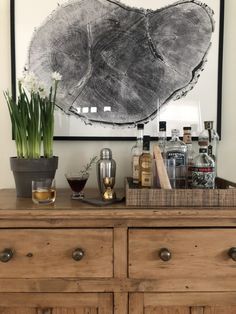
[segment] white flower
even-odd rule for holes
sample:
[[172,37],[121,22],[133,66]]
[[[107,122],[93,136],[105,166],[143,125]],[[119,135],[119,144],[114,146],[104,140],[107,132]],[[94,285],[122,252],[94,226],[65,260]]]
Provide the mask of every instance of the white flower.
[[62,79],[62,75],[61,74],[57,72],[53,72],[51,78],[52,76],[52,79],[56,81],[60,81]]
[[21,81],[22,84],[24,88],[25,88],[30,92],[37,93],[39,90],[39,83],[37,78],[33,72],[29,72],[25,71],[24,74],[23,79]]

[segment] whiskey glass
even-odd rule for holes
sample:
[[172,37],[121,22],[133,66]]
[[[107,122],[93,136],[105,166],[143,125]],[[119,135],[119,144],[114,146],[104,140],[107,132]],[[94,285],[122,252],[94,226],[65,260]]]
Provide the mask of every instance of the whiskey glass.
[[35,204],[40,205],[40,204],[43,205],[54,203],[56,198],[56,190],[55,179],[47,178],[40,178],[42,179],[37,179],[32,181],[32,200]]

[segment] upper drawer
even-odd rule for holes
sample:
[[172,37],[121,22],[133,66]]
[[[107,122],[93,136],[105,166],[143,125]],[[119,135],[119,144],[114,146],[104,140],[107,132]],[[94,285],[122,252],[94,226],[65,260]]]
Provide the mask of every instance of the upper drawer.
[[236,270],[236,263],[228,254],[231,247],[236,247],[236,229],[140,229],[131,229],[129,232],[129,277],[140,279],[158,279],[158,288],[170,290],[175,289],[185,289],[208,290],[212,289],[216,290],[224,288],[229,289],[235,288]]
[[[113,233],[112,229],[49,229],[41,229],[37,230],[31,229],[23,230],[0,230],[0,252],[4,252],[5,249],[11,249],[13,255],[8,262],[0,262],[0,278],[20,278],[53,277],[113,277]],[[0,254],[7,259],[8,255]]]

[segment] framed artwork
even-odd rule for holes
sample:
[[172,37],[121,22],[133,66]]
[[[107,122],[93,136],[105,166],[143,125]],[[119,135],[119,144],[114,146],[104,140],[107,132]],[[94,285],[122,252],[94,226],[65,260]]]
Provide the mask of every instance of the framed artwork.
[[158,121],[167,121],[167,136],[171,135],[171,129],[178,128],[181,133],[184,126],[191,126],[193,136],[197,136],[202,129],[204,120],[212,120],[220,136],[221,134],[222,63],[223,46],[224,0],[157,0],[51,0],[43,1],[21,0],[10,0],[11,8],[12,77],[12,88],[16,91],[16,80],[22,76],[24,70],[34,72],[39,79],[47,85],[53,72],[59,72],[62,76],[57,95],[57,109],[55,115],[55,139],[62,140],[134,140],[136,133],[136,124],[145,123],[145,133],[156,139],[158,132]]

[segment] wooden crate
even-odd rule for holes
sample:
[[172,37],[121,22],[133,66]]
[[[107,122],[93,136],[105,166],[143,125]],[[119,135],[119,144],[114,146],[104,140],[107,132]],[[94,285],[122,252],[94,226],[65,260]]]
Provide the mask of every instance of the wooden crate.
[[236,184],[228,181],[221,178],[216,178],[216,189],[173,189],[169,190],[159,189],[144,189],[138,188],[133,184],[131,178],[126,178],[126,206],[149,207],[183,207],[187,206],[194,207],[231,207],[236,206]]

